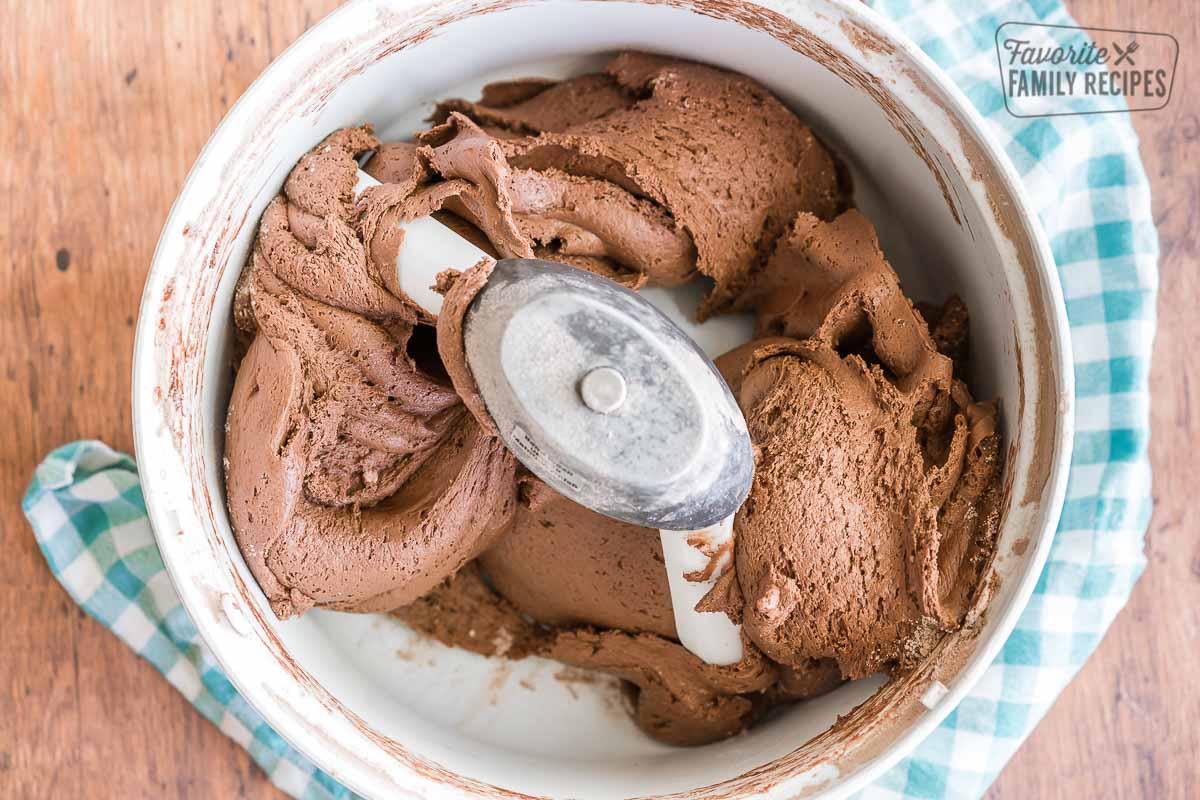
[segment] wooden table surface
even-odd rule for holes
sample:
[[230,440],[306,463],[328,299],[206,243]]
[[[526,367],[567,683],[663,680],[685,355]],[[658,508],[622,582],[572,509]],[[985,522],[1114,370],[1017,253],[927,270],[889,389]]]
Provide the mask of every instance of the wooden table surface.
[[[204,4],[129,0],[65,4],[0,0],[0,183],[6,198],[0,209],[0,295],[7,310],[0,319],[0,690],[0,797],[280,797],[246,755],[197,714],[156,672],[76,607],[50,575],[17,504],[36,463],[49,449],[76,438],[97,437],[130,452],[130,361],[139,297],[160,227],[191,163],[228,107],[283,48],[334,5],[328,0],[228,0]],[[1174,32],[1182,44],[1175,98],[1166,110],[1136,115],[1162,246],[1159,331],[1152,374],[1155,510],[1147,541],[1149,566],[1104,642],[995,784],[993,798],[1062,797],[1187,797],[1200,791],[1200,683],[1200,522],[1193,479],[1200,476],[1200,363],[1191,350],[1200,340],[1197,216],[1200,212],[1200,119],[1197,115],[1197,13],[1193,0],[1074,0],[1069,6],[1084,25]]]

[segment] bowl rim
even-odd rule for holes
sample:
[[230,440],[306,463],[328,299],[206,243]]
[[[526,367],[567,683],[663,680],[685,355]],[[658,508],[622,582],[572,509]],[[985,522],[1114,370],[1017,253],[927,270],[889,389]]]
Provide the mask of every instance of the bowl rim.
[[[175,545],[173,507],[157,490],[163,454],[150,440],[150,432],[163,424],[155,396],[158,349],[156,309],[162,298],[156,288],[178,268],[166,258],[167,241],[184,227],[182,211],[197,202],[198,184],[222,142],[242,135],[250,109],[271,98],[266,93],[316,42],[335,39],[336,21],[363,8],[384,6],[402,13],[414,13],[439,4],[422,5],[422,0],[350,0],[313,25],[288,46],[260,73],[224,116],[199,153],[169,211],[153,255],[140,306],[134,347],[132,406],[135,445],[148,515],[170,579],[214,658],[242,696],[280,736],[314,764],[355,791],[370,796],[373,788],[396,785],[381,769],[355,751],[349,763],[337,762],[308,728],[293,724],[300,715],[292,708],[290,718],[276,696],[231,667],[228,652],[220,645],[219,616],[192,612],[201,601],[190,565]],[[881,753],[830,788],[817,791],[822,798],[844,797],[860,790],[910,753],[946,718],[994,661],[1027,605],[1053,545],[1065,495],[1074,435],[1074,379],[1071,340],[1063,295],[1050,245],[1017,170],[967,97],[928,55],[891,22],[858,0],[821,0],[886,43],[911,64],[917,75],[950,101],[945,114],[956,119],[970,133],[1016,207],[1020,228],[1012,233],[1030,243],[1031,280],[1039,281],[1048,312],[1054,388],[1060,400],[1046,488],[1043,492],[1045,510],[1033,552],[1008,604],[986,642],[975,649],[943,699],[906,730]],[[434,796],[448,788],[436,775],[404,762],[405,788]],[[734,5],[757,6],[797,22],[794,4],[788,0],[757,0]],[[788,796],[800,791],[804,773],[785,778],[770,790]],[[221,607],[234,629],[249,622],[237,612]],[[476,782],[490,794],[515,796],[512,792]],[[695,10],[695,0],[666,0],[669,4]],[[479,8],[480,14],[508,7],[484,2]],[[364,742],[388,753],[360,730]],[[354,715],[340,706],[326,712]],[[679,795],[698,796],[703,788]]]

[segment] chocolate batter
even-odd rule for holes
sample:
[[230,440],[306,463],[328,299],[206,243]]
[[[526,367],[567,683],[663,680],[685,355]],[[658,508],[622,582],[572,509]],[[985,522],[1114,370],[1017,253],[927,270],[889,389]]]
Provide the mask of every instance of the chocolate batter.
[[[758,84],[742,76],[689,62],[630,52],[614,59],[601,73],[560,82],[529,80],[490,85],[479,102],[445,101],[415,143],[380,143],[368,127],[337,131],[302,159],[266,212],[235,298],[235,319],[244,348],[226,424],[228,503],[239,547],[277,614],[285,618],[315,605],[351,611],[389,611],[445,642],[497,657],[540,655],[617,675],[631,687],[637,723],[652,737],[678,744],[702,744],[739,732],[776,704],[818,695],[849,679],[914,665],[943,632],[959,627],[994,544],[999,515],[999,446],[993,405],[975,402],[962,379],[968,320],[961,302],[917,311],[903,293],[867,219],[849,206],[849,184],[837,160],[790,111]],[[742,623],[744,657],[733,666],[707,665],[678,644],[658,533],[605,518],[562,497],[522,469],[497,438],[462,355],[462,317],[492,263],[439,277],[447,302],[434,320],[401,292],[393,267],[406,220],[434,213],[497,256],[552,258],[636,287],[707,280],[712,287],[697,315],[753,311],[758,335],[717,362],[744,410],[757,451],[754,487],[735,520],[734,561],[699,607]],[[356,159],[372,150],[368,171],[382,183],[354,201]]]

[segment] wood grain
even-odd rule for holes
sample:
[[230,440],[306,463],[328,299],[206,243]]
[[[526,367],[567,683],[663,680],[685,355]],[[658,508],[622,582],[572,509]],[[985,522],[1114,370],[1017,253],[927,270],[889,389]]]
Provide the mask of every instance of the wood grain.
[[[280,797],[246,755],[204,720],[145,663],[74,606],[49,573],[17,505],[36,463],[49,449],[76,438],[98,437],[125,451],[132,448],[129,408],[130,356],[140,293],[159,229],[191,163],[226,110],[276,54],[334,5],[328,0],[235,0],[206,4],[118,0],[34,3],[0,0],[0,190],[5,195],[0,215],[0,294],[6,311],[0,319],[0,569],[0,797]],[[1137,116],[1163,243],[1160,331],[1153,374],[1156,507],[1149,543],[1150,566],[1111,634],[993,788],[995,798],[1079,796],[1185,797],[1199,781],[1200,691],[1192,677],[1200,640],[1200,524],[1190,479],[1197,474],[1200,366],[1189,350],[1199,340],[1196,222],[1200,193],[1200,128],[1195,101],[1197,29],[1192,0],[1078,0],[1071,5],[1085,24],[1173,31],[1183,44],[1177,97],[1166,111]]]
[[275,792],[247,755],[202,718],[151,667],[73,605],[47,570],[17,503],[37,462],[50,448],[80,437],[98,437],[125,451],[131,450],[130,385],[132,341],[142,286],[161,225],[190,165],[230,104],[286,45],[334,5],[329,2],[166,3],[148,0],[61,3],[4,0],[0,12],[0,186],[5,194],[0,216],[0,292],[6,312],[0,318],[0,496],[0,739],[0,798],[116,797],[269,797]]

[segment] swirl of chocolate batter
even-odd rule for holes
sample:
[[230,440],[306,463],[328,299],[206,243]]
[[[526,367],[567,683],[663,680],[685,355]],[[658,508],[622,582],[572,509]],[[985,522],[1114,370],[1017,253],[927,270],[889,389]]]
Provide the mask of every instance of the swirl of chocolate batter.
[[[490,85],[479,102],[446,101],[413,143],[379,143],[367,127],[337,131],[301,160],[266,211],[236,294],[234,314],[244,348],[226,423],[228,505],[239,546],[277,614],[288,617],[313,605],[360,611],[389,611],[445,642],[497,657],[538,655],[620,676],[631,689],[638,726],[659,740],[693,746],[733,735],[778,703],[821,694],[846,679],[912,663],[941,632],[960,625],[993,543],[998,517],[999,448],[993,406],[974,402],[961,379],[967,315],[959,302],[919,314],[905,297],[867,219],[848,207],[849,186],[835,158],[791,112],[754,80],[694,63],[630,52],[612,60],[602,73],[560,82],[529,80]],[[636,286],[678,284],[704,276],[713,286],[698,314],[754,310],[759,337],[717,361],[744,410],[757,451],[755,483],[735,522],[735,559],[700,607],[743,623],[744,659],[727,668],[705,664],[678,643],[658,533],[605,518],[560,496],[521,468],[498,440],[462,354],[462,317],[492,262],[438,279],[446,301],[436,320],[402,294],[394,269],[406,221],[433,213],[494,255],[551,258]],[[368,171],[383,183],[354,200],[356,158],[372,150]]]
[[241,332],[254,338],[240,364],[227,417],[226,476],[229,509],[240,548],[277,614],[283,618],[316,604],[345,610],[387,611],[418,598],[487,547],[510,526],[515,509],[515,460],[497,439],[482,432],[451,387],[422,372],[407,349],[417,317],[412,305],[386,288],[371,269],[370,249],[357,230],[351,201],[357,170],[353,155],[378,144],[367,130],[337,131],[299,163],[286,182],[283,197],[272,202],[264,213],[253,253],[236,292],[234,317]]
[[960,623],[980,565],[980,553],[990,550],[996,524],[998,459],[993,406],[973,403],[964,383],[953,378],[954,362],[938,351],[923,319],[904,296],[866,218],[854,209],[827,223],[802,214],[741,302],[757,309],[760,329],[792,338],[755,350],[745,370],[739,399],[758,450],[754,485],[735,521],[737,578],[745,600],[743,617],[746,633],[774,662],[800,668],[814,659],[834,659],[845,678],[863,677],[902,660],[916,658],[914,634],[923,628],[950,629]]

